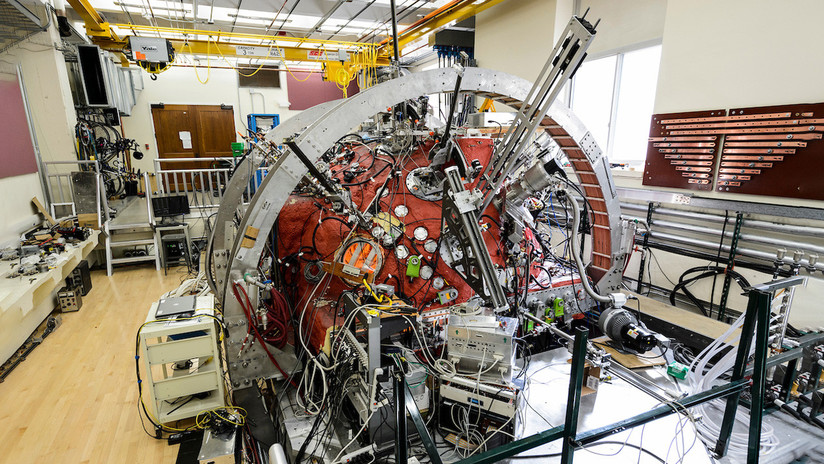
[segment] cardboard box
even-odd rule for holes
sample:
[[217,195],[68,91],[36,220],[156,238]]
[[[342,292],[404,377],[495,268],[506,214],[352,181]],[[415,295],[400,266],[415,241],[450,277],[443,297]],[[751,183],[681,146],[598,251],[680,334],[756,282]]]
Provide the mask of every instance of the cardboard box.
[[78,225],[81,227],[86,227],[94,229],[98,229],[98,218],[97,214],[91,213],[84,213],[82,214],[78,214]]

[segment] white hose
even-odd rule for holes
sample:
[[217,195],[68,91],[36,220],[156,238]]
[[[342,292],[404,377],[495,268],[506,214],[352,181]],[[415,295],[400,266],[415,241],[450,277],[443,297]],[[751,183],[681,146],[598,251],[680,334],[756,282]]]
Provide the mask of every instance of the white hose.
[[[738,329],[743,325],[745,315],[741,315],[731,326],[728,330],[698,354],[690,365],[689,388],[691,394],[696,394],[711,388],[719,377],[733,368],[737,354],[737,349],[725,341]],[[702,420],[696,422],[696,430],[700,438],[706,445],[711,447],[715,445],[721,430],[721,423],[726,403],[726,399],[721,398],[692,408],[693,412],[702,416]],[[733,430],[729,443],[729,455],[735,458],[746,459],[748,448],[748,433]],[[760,452],[763,456],[778,446],[779,442],[772,427],[768,424],[763,424],[760,440]],[[729,347],[732,348],[705,373],[706,367],[709,361]],[[749,414],[745,411],[739,410],[735,420],[744,424],[749,425]],[[731,344],[740,341],[741,334],[732,339]],[[749,355],[755,351],[755,345],[751,344]]]

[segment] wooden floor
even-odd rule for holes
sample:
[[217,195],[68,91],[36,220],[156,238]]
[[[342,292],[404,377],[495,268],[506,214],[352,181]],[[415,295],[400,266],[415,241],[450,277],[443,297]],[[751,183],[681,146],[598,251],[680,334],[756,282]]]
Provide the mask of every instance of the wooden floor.
[[182,269],[170,270],[167,277],[150,266],[118,268],[111,278],[102,271],[92,271],[93,289],[84,299],[80,312],[61,315],[62,323],[0,386],[0,463],[175,463],[178,445],[168,446],[166,442],[152,439],[143,432],[138,415],[134,352],[136,331],[145,319],[149,306],[165,292],[175,288],[185,276]]

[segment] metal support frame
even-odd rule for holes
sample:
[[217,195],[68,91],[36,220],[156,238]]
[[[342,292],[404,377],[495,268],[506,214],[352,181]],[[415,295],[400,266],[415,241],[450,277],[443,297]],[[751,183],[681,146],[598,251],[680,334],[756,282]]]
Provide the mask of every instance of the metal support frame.
[[[737,248],[740,235],[741,226],[743,222],[743,213],[737,212],[730,248],[728,263],[725,271],[725,275],[721,298],[719,305],[718,321],[723,321],[726,314],[727,302],[732,279],[729,274],[729,271],[733,269],[735,265],[735,259],[737,252]],[[723,242],[724,238],[723,235],[720,240]]]
[[393,393],[395,405],[396,421],[395,462],[399,464],[406,464],[408,461],[408,440],[406,416],[406,397],[403,390],[405,379],[403,372],[396,370],[393,373]]
[[393,375],[393,392],[396,408],[396,441],[395,445],[396,455],[395,463],[406,464],[408,460],[408,430],[406,417],[408,413],[421,439],[423,445],[432,464],[442,464],[442,460],[435,443],[428,431],[412,394],[406,381],[402,370],[394,370]]
[[[649,244],[649,238],[652,230],[647,230],[644,235],[642,245],[643,253],[640,262],[639,271],[636,289],[636,293],[641,293],[642,290],[644,270],[646,265],[646,253],[648,252]],[[654,203],[649,201],[647,210],[646,223],[648,227],[651,227],[653,214],[655,209]]]
[[784,375],[782,382],[782,386],[781,395],[782,400],[786,402],[789,400],[794,381],[796,380],[798,372],[797,370],[798,362],[798,357],[788,362]]
[[470,191],[465,189],[457,167],[453,166],[445,170],[445,191],[442,204],[442,216],[447,225],[450,234],[457,238],[462,252],[461,263],[464,269],[460,273],[462,278],[498,312],[506,310],[508,306],[505,295],[495,272],[494,266],[482,236],[478,222],[478,215],[477,203],[480,198],[480,192],[474,189]]
[[573,441],[575,440],[577,434],[578,420],[583,382],[585,360],[587,352],[588,329],[578,328],[574,339],[571,370],[570,381],[564,427],[562,449],[561,464],[572,464],[574,455]]
[[[762,422],[766,379],[769,327],[770,309],[773,292],[779,289],[792,287],[803,282],[804,278],[794,277],[756,286],[749,289],[748,305],[741,333],[736,360],[733,370],[731,382],[745,381],[744,375],[752,341],[751,333],[755,332],[755,358],[752,376],[752,401],[750,415],[748,451],[747,463],[757,463],[759,458],[759,447]],[[740,391],[728,397],[721,428],[715,450],[717,455],[724,456],[727,452],[740,396]]]
[[398,35],[396,9],[396,0],[390,0],[392,31],[393,57],[393,64],[397,65],[400,60],[400,53],[398,41]]
[[748,463],[757,463],[759,459],[759,448],[766,378],[766,370],[768,366],[787,359],[767,358],[768,351],[769,317],[771,296],[775,290],[794,286],[803,283],[803,277],[793,277],[750,288],[747,312],[731,381],[679,400],[677,407],[670,404],[664,404],[629,418],[585,432],[577,433],[577,418],[579,410],[585,360],[587,330],[578,328],[574,339],[569,391],[565,419],[565,424],[504,445],[457,462],[460,464],[490,464],[562,438],[564,439],[561,460],[565,464],[572,463],[575,449],[591,444],[617,433],[639,426],[676,413],[682,413],[687,409],[720,398],[727,398],[722,429],[715,451],[720,456],[725,456],[741,392],[749,386],[747,361],[754,338],[755,348],[752,393],[753,401],[750,415]]
[[482,173],[478,186],[485,196],[480,211],[484,212],[492,202],[503,183],[523,162],[522,156],[530,141],[566,82],[574,75],[585,56],[590,43],[595,33],[595,28],[583,18],[573,17],[568,24],[527,96],[506,133],[499,148]]

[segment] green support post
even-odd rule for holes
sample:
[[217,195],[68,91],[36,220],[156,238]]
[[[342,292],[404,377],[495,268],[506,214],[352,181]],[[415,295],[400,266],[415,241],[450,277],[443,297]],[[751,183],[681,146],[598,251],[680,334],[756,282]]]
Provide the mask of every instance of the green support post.
[[570,384],[568,395],[562,444],[562,449],[561,464],[572,464],[574,455],[574,443],[576,438],[584,371],[587,350],[588,330],[581,328],[577,328],[573,344],[573,349],[570,379]]
[[[648,244],[651,231],[647,230],[648,231],[644,234],[642,246],[643,251],[640,263],[637,283],[636,292],[640,294],[642,290],[643,278],[644,271],[646,264],[646,254],[648,250]],[[650,202],[648,205],[646,220],[647,225],[651,227],[654,208],[654,203]]]
[[755,464],[759,462],[760,444],[760,437],[762,426],[767,369],[769,325],[772,292],[750,290],[756,292],[755,298],[757,302],[757,314],[758,318],[756,332],[753,379],[751,390],[752,402],[750,416],[747,464]]
[[792,388],[795,381],[798,373],[797,368],[798,360],[797,358],[788,362],[787,367],[785,371],[784,376],[782,383],[782,387],[781,396],[783,401],[786,402],[789,400]]
[[[755,340],[754,361],[752,371],[752,376],[750,417],[747,464],[754,464],[759,461],[760,443],[766,383],[766,370],[771,361],[767,359],[771,302],[776,290],[786,289],[805,282],[805,278],[795,276],[789,278],[770,282],[752,287],[748,289],[748,304],[743,325],[735,364],[733,368],[732,383],[741,381],[747,371],[746,365],[754,334]],[[737,391],[728,397],[721,428],[715,450],[716,456],[723,457],[727,451],[741,393]]]
[[[758,299],[751,294],[749,299],[744,322],[741,331],[742,336],[739,342],[737,355],[732,374],[731,382],[735,382],[743,379],[747,363],[750,348],[752,341],[752,336],[756,323],[756,318],[758,314]],[[716,455],[721,456],[726,455],[729,445],[729,440],[737,411],[740,395],[740,391],[732,394],[727,398],[727,402],[719,436],[715,449]]]
[[[731,243],[729,257],[726,269],[721,298],[719,305],[718,321],[724,321],[726,313],[727,302],[731,285],[731,278],[728,272],[734,268],[734,263],[737,252],[737,248],[740,235],[740,231],[743,220],[743,214],[739,212],[736,215],[736,219]],[[722,244],[725,237],[722,236],[720,240]]]

